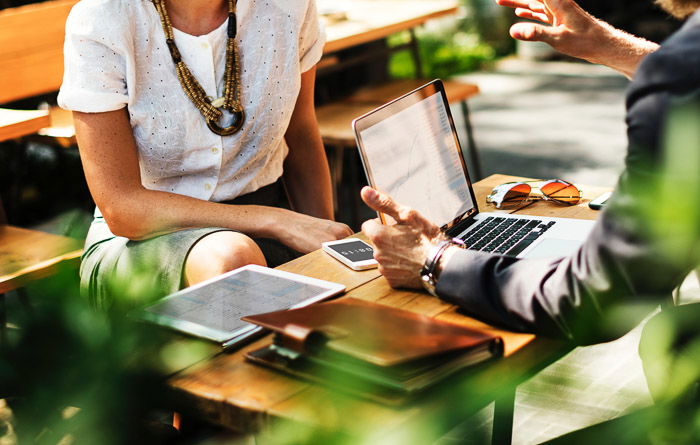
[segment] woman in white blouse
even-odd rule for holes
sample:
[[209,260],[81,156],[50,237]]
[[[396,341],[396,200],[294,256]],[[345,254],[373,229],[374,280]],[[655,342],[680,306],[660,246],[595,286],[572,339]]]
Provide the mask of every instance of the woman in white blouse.
[[[59,96],[59,105],[74,112],[77,137],[86,178],[98,210],[88,235],[81,273],[82,284],[99,303],[104,303],[112,279],[123,285],[143,269],[167,292],[202,281],[248,263],[276,265],[293,257],[293,252],[305,253],[319,248],[322,242],[351,235],[351,229],[333,221],[330,177],[313,107],[315,64],[320,59],[324,42],[313,0],[242,0],[238,2],[219,0],[83,0],[72,9],[66,28],[64,81]],[[224,112],[219,118],[208,118],[185,89],[187,83],[176,72],[181,60],[208,97],[206,103]],[[284,207],[287,195],[293,211]],[[232,100],[226,101],[228,82]]]

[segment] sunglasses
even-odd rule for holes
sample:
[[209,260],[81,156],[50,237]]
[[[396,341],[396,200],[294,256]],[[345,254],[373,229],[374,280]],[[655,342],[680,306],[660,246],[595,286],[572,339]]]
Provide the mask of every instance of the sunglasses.
[[[581,200],[581,191],[573,184],[563,180],[557,179],[541,181],[510,182],[496,186],[486,198],[486,203],[493,204],[498,208],[516,206],[526,202],[540,199],[568,205],[575,205]],[[539,192],[539,194],[533,194],[533,189]]]

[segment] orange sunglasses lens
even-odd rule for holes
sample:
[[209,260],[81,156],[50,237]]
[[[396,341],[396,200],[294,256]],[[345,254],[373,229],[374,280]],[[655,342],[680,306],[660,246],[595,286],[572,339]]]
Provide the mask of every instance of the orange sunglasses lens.
[[541,192],[546,196],[554,201],[570,205],[577,204],[581,198],[581,192],[577,187],[572,184],[562,180],[555,180],[547,183],[540,187]]
[[517,183],[512,186],[506,193],[503,198],[501,205],[504,206],[510,206],[517,205],[527,200],[530,194],[531,190],[531,186],[527,184],[523,183]]

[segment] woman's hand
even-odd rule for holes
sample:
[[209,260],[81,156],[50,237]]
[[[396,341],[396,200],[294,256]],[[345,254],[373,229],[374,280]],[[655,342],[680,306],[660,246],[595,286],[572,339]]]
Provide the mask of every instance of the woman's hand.
[[322,219],[299,213],[287,211],[289,213],[283,214],[276,223],[278,226],[278,231],[275,237],[277,240],[298,252],[305,254],[321,248],[321,243],[328,241],[333,241],[351,236],[353,232],[347,225],[326,219]]

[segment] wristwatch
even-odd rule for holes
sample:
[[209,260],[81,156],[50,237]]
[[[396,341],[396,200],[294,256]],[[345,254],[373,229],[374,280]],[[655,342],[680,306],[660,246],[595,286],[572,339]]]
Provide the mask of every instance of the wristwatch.
[[464,247],[464,243],[459,237],[447,240],[441,240],[430,249],[427,256],[420,273],[422,284],[425,290],[433,296],[437,297],[436,288],[437,282],[436,269],[446,249],[452,246]]

